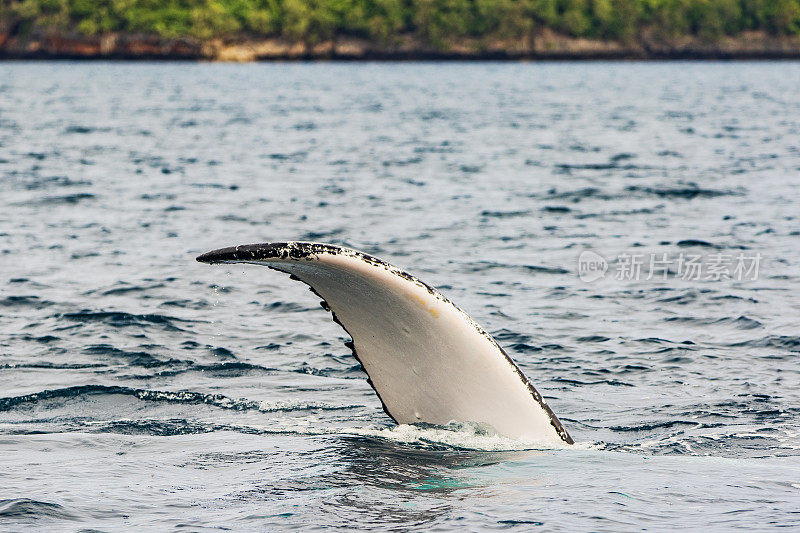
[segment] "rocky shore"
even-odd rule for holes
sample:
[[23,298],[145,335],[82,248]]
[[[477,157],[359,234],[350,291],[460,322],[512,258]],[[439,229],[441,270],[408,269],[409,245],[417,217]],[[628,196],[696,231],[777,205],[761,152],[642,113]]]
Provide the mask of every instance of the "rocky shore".
[[98,59],[121,60],[196,60],[238,62],[281,60],[532,60],[654,59],[800,59],[800,38],[775,36],[760,32],[747,32],[710,42],[694,37],[667,39],[645,36],[631,43],[570,37],[546,29],[531,38],[511,41],[458,40],[440,48],[427,46],[408,35],[389,46],[363,40],[342,38],[310,44],[277,38],[248,38],[200,40],[188,38],[166,39],[157,36],[113,33],[94,36],[51,32],[12,36],[0,34],[0,59]]

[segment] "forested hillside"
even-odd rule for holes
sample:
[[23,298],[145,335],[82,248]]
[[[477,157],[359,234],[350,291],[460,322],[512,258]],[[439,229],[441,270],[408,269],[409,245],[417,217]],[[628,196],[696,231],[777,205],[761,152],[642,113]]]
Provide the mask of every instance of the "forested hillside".
[[417,48],[445,51],[466,46],[477,52],[487,49],[531,50],[538,35],[555,34],[571,39],[587,39],[616,42],[623,46],[646,42],[674,42],[684,37],[699,43],[711,43],[749,33],[776,39],[797,37],[800,33],[800,0],[0,0],[0,45],[14,38],[19,43],[59,35],[90,42],[92,37],[107,35],[137,35],[171,39],[243,41],[271,38],[308,47],[344,39],[356,39],[378,49],[389,50],[413,42]]

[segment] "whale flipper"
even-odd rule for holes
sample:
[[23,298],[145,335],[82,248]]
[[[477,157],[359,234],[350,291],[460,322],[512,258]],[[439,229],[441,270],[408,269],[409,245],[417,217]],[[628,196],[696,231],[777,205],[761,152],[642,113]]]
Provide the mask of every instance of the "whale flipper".
[[206,263],[253,263],[288,273],[306,284],[324,300],[323,304],[352,338],[351,348],[366,372],[388,415],[402,424],[422,422],[443,425],[452,421],[490,424],[500,435],[547,444],[574,442],[537,391],[498,344],[467,315],[434,289],[407,273],[374,257],[354,250],[326,244],[303,242],[275,242],[244,245],[215,250],[199,256],[196,260]]

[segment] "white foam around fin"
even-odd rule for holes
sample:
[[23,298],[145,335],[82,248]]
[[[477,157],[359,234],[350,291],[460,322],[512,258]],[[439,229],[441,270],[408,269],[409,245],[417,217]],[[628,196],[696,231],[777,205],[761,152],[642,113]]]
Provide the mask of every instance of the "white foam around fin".
[[445,426],[431,426],[423,427],[415,425],[402,424],[389,428],[347,428],[339,431],[344,434],[383,439],[403,444],[418,445],[430,445],[465,450],[498,451],[546,450],[562,448],[568,446],[564,441],[555,442],[549,439],[545,442],[523,439],[515,439],[497,434],[489,429],[473,423],[452,423]]

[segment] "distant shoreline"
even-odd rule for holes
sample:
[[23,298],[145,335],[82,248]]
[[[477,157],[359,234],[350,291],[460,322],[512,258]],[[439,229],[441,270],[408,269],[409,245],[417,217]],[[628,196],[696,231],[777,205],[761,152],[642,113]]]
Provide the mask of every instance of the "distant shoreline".
[[285,61],[527,61],[660,60],[800,60],[800,39],[796,37],[778,37],[759,32],[748,32],[711,42],[686,37],[670,41],[636,42],[628,44],[612,41],[575,38],[550,32],[540,36],[532,42],[505,42],[483,43],[464,40],[453,43],[445,50],[433,49],[413,40],[407,40],[392,47],[377,45],[366,40],[340,39],[309,45],[277,38],[224,40],[166,39],[151,35],[114,34],[94,36],[52,34],[21,37],[0,36],[0,60],[144,60],[246,62]]

